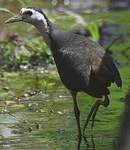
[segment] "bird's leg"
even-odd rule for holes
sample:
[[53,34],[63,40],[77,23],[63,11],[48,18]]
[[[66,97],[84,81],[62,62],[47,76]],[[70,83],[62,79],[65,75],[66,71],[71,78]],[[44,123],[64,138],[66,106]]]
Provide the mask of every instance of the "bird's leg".
[[90,112],[89,113],[86,121],[84,125],[83,132],[83,136],[85,141],[86,139],[85,134],[85,130],[90,120],[90,119],[95,111],[95,107],[96,109],[99,102],[99,100],[97,100],[91,108]]
[[81,130],[80,123],[80,113],[77,102],[76,98],[77,92],[72,92],[71,90],[71,92],[73,99],[74,107],[74,111],[76,119],[78,131],[78,150],[80,149],[80,145],[82,138]]
[[93,128],[95,119],[95,117],[99,108],[99,106],[104,104],[104,102],[100,100],[95,101],[98,103],[96,103],[97,105],[96,104],[95,108],[92,115],[92,121],[91,128]]
[[109,99],[107,95],[106,94],[104,101],[99,100],[98,99],[92,107],[89,113],[86,121],[83,129],[83,134],[85,138],[85,130],[91,117],[92,117],[92,121],[91,128],[93,128],[94,124],[95,117],[97,112],[100,105],[104,105],[102,106],[107,107],[109,104]]
[[[84,125],[84,128],[83,128],[83,135],[90,119],[93,113],[96,105],[96,103],[91,107],[91,109],[88,115],[87,119]],[[96,101],[97,102],[97,101]]]
[[96,106],[94,111],[92,115],[92,121],[91,128],[93,128],[96,114],[98,110],[100,105],[104,105],[102,106],[107,107],[109,104],[109,99],[107,95],[106,94],[104,101],[98,100],[96,101],[98,101],[97,106]]

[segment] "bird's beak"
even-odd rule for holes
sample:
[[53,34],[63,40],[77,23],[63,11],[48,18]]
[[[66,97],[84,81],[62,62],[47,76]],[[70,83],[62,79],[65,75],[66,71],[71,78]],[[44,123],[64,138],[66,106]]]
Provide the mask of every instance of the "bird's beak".
[[22,21],[22,17],[19,13],[19,15],[14,16],[5,21],[6,25],[8,23],[12,23]]

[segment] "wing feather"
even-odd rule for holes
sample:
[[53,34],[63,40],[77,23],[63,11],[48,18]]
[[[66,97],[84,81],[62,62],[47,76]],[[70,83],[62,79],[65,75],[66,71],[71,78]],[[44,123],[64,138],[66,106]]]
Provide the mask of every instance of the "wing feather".
[[94,77],[95,82],[97,82],[97,84],[101,84],[104,87],[110,86],[111,82],[115,82],[119,88],[120,87],[122,86],[122,81],[118,70],[113,60],[110,55],[106,53],[104,49],[97,43],[82,36],[76,35],[74,36],[76,36],[75,40],[70,40],[71,42],[60,50],[59,52],[61,53],[60,56],[61,61],[64,61],[64,63],[69,69],[73,75],[76,75],[76,77],[81,78],[82,81],[85,81],[86,85],[89,85],[91,77]]

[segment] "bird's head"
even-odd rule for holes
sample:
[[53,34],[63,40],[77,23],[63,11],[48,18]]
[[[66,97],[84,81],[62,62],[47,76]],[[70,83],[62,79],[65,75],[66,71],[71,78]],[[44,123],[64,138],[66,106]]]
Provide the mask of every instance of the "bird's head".
[[8,19],[5,23],[11,23],[23,21],[24,22],[29,23],[36,26],[36,25],[41,24],[43,24],[45,29],[48,31],[49,29],[49,21],[48,19],[41,9],[32,7],[26,7],[28,8],[23,8],[21,9],[19,14]]

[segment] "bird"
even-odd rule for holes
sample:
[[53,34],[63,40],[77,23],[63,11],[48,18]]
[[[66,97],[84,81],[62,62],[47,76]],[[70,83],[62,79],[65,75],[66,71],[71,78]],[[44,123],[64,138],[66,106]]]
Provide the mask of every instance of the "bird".
[[[108,88],[111,86],[111,83],[115,83],[118,87],[122,88],[122,80],[120,74],[116,65],[111,55],[106,52],[103,47],[102,47],[96,42],[82,35],[77,34],[69,31],[68,32],[61,29],[51,22],[42,9],[34,7],[25,7],[20,10],[19,14],[8,19],[5,23],[23,22],[28,23],[36,27],[47,44],[51,50],[61,80],[65,86],[70,92],[72,96],[76,121],[78,132],[78,150],[82,139],[85,135],[85,131],[91,118],[92,122],[91,126],[93,127],[96,114],[98,110],[101,105],[105,107],[109,106],[109,96],[110,92]],[[89,95],[93,97],[97,98],[97,100],[92,107],[88,115],[83,128],[83,133],[81,132],[80,117],[80,112],[77,100],[77,96],[78,92],[84,92]]]

